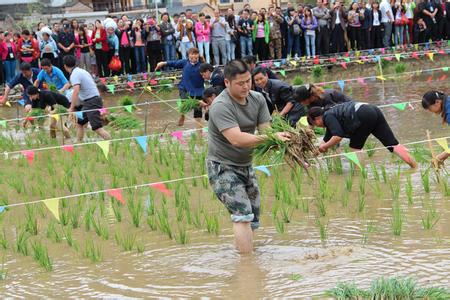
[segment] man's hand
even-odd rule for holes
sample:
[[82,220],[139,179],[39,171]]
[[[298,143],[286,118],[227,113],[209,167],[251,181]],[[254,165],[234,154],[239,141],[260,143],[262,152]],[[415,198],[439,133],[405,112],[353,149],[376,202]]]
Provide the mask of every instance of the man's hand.
[[166,62],[161,62],[157,63],[157,64],[155,68],[155,72],[156,71],[162,68],[166,65]]
[[319,150],[322,154],[323,153],[327,152],[328,149],[325,143],[323,143],[319,146]]
[[290,141],[291,137],[290,133],[286,132],[277,132],[276,134],[275,132],[275,137],[280,140],[284,142],[289,141]]
[[32,105],[28,104],[24,107],[24,109],[25,113],[29,113],[32,109]]
[[6,103],[8,99],[8,96],[2,96],[4,97],[0,96],[0,104],[2,105]]

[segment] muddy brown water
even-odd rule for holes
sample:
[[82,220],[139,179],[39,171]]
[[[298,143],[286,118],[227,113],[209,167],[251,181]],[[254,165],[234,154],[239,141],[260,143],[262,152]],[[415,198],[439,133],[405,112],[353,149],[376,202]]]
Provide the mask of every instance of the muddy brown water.
[[[411,171],[402,165],[402,173],[412,175],[414,192],[413,205],[406,204],[403,183],[400,195],[401,206],[404,213],[404,226],[401,236],[394,236],[391,229],[392,201],[388,186],[384,186],[383,197],[377,198],[368,186],[365,213],[357,213],[358,177],[355,177],[348,207],[342,207],[338,192],[327,207],[327,240],[322,242],[316,224],[314,204],[310,202],[310,213],[295,210],[284,234],[277,233],[270,209],[275,197],[271,187],[273,176],[265,179],[261,175],[263,211],[261,227],[255,235],[255,250],[253,255],[239,256],[233,248],[231,224],[222,206],[213,201],[210,208],[221,212],[220,231],[218,236],[209,234],[203,229],[189,229],[189,244],[181,245],[159,233],[150,232],[145,224],[135,230],[145,243],[145,253],[121,252],[111,238],[102,244],[103,262],[93,263],[71,250],[65,243],[58,244],[46,241],[55,269],[49,273],[42,270],[31,258],[9,251],[4,255],[7,278],[0,282],[0,294],[6,297],[50,297],[54,298],[79,297],[139,298],[150,297],[219,297],[230,298],[323,297],[324,291],[333,287],[340,281],[354,281],[365,288],[378,276],[404,276],[416,278],[420,284],[450,287],[450,199],[443,194],[433,181],[430,194],[424,193],[419,171]],[[449,80],[427,82],[428,73],[403,80],[382,82],[367,81],[365,88],[355,82],[346,84],[346,89],[355,99],[379,105],[403,101],[418,100],[430,88],[448,91]],[[442,125],[440,119],[426,112],[416,103],[413,110],[399,111],[391,107],[382,109],[399,140],[404,143],[426,139],[426,129],[430,129],[433,137],[449,136],[449,128]],[[168,132],[176,129],[177,113],[166,104],[151,105],[148,123],[148,132],[159,132],[169,121]],[[434,204],[440,219],[432,230],[423,230],[421,222],[427,204]],[[390,173],[397,168],[389,160],[390,154],[385,150],[379,150],[372,159],[379,166],[384,164]],[[330,185],[342,184],[339,178],[349,174],[348,163],[344,162],[344,175],[331,175]],[[195,193],[190,200],[195,201],[197,197],[211,199],[210,193]],[[313,195],[312,186],[304,186],[306,196]],[[194,123],[188,119],[185,128],[194,128]],[[375,232],[368,232],[368,224],[373,224]],[[433,72],[434,79],[446,73]],[[107,106],[113,105],[116,100],[107,100]],[[10,109],[8,116],[13,118],[15,111]],[[142,116],[145,110],[136,112]],[[344,189],[338,186],[337,191]]]

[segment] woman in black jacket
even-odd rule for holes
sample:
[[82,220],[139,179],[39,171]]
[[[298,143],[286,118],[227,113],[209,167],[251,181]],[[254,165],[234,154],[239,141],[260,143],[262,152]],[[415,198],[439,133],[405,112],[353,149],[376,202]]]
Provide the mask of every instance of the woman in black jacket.
[[350,97],[336,90],[332,89],[325,89],[314,85],[310,84],[308,85],[300,86],[294,90],[294,99],[301,104],[309,108],[319,106],[317,107],[328,108],[332,107],[335,105],[346,102],[353,101]]
[[372,22],[371,29],[371,48],[376,49],[381,48],[382,46],[383,29],[381,23],[382,15],[381,17],[381,12],[379,9],[379,3],[377,2],[373,2],[372,4],[371,17]]

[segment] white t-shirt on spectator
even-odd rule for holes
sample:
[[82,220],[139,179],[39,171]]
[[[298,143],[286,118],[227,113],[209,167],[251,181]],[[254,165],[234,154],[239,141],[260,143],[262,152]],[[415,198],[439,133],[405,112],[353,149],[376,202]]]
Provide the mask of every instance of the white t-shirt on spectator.
[[383,23],[387,23],[391,20],[390,19],[387,15],[387,12],[389,12],[392,19],[393,15],[392,8],[390,4],[387,0],[383,0],[380,5],[381,17],[382,15],[381,22]]

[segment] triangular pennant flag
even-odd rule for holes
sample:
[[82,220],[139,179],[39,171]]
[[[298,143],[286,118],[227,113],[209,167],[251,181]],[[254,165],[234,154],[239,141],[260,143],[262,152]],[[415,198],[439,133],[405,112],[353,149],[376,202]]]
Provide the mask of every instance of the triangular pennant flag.
[[365,86],[366,85],[367,85],[365,82],[364,78],[358,78],[357,81],[358,83]]
[[445,75],[444,73],[443,75],[439,77],[439,81],[444,81],[447,77],[446,73]]
[[135,85],[134,82],[130,81],[128,81],[127,84],[130,88],[134,89]]
[[0,126],[3,126],[5,129],[7,126],[7,121],[5,120],[0,120]]
[[446,54],[445,50],[441,49],[437,52],[442,55],[446,55],[447,53]]
[[433,59],[434,56],[434,53],[430,52],[428,52],[427,55],[431,61],[434,61],[434,57]]
[[161,74],[161,72],[160,71],[156,71],[155,74],[156,76],[160,76]]
[[75,115],[77,118],[77,119],[81,120],[85,119],[83,117],[83,112],[79,111],[77,111],[76,110]]
[[23,151],[22,152],[22,153],[26,158],[29,164],[29,165],[33,165],[32,164],[35,158],[35,152],[32,150],[25,150]]
[[419,59],[419,56],[417,52],[413,52],[411,55],[412,58]]
[[308,117],[304,116],[300,118],[299,123],[304,126],[307,127],[309,126],[309,124],[307,120],[307,118]]
[[35,118],[30,116],[26,117],[25,118],[26,121],[30,121],[30,122],[35,120]]
[[297,62],[295,60],[291,60],[290,62],[294,67],[297,66]]
[[23,99],[19,99],[21,100],[18,100],[18,104],[22,106],[25,106],[25,101]]
[[122,190],[117,188],[118,189],[109,189],[107,190],[107,194],[114,198],[123,205],[125,205],[125,200],[123,199]]
[[400,103],[396,103],[392,104],[393,107],[401,111],[405,110],[408,104],[408,102],[404,102]]
[[346,57],[343,59],[347,62],[350,62],[350,58]]
[[342,62],[341,64],[342,68],[347,69],[347,67],[346,62]]
[[395,58],[398,60],[396,61],[400,61],[401,57],[401,54],[400,53],[396,53],[395,56]]
[[171,196],[171,191],[167,189],[166,185],[162,183],[153,183],[155,184],[150,184],[150,188],[151,187],[161,192],[167,196]]
[[154,85],[153,86],[158,84],[158,81],[154,79],[152,79],[149,81],[150,85]]
[[313,61],[314,64],[316,65],[320,63],[320,61],[318,57],[315,57]]
[[414,44],[415,51],[416,50],[418,50],[419,46],[418,44]]
[[392,61],[393,58],[391,57],[384,57],[383,59],[387,61]]
[[360,51],[356,51],[355,54],[356,57],[359,57],[360,55]]
[[51,198],[53,199],[48,199],[43,201],[43,202],[49,210],[54,216],[58,221],[60,221],[59,212],[59,199],[57,198]]
[[385,77],[381,76],[376,76],[376,78],[382,81],[385,81],[387,79]]
[[125,110],[126,110],[130,113],[132,113],[133,109],[133,105],[126,105],[124,106]]
[[203,133],[208,133],[209,129],[208,131],[208,127],[204,127],[202,130]]
[[301,59],[301,60],[303,63],[306,62],[306,58],[304,55]]
[[71,153],[75,152],[74,151],[74,146],[72,145],[65,145],[62,147],[64,151]]
[[112,84],[108,84],[110,85],[107,85],[108,90],[113,94],[115,93],[115,86]]
[[148,75],[149,74],[145,73],[143,75],[144,80],[147,80],[148,79]]
[[445,72],[448,72],[449,68],[450,67],[444,67],[441,69]]
[[180,143],[184,144],[186,143],[183,138],[183,132],[181,131],[174,131],[176,132],[172,132],[171,135],[172,136],[176,138]]
[[106,83],[106,79],[102,77],[103,78],[99,78],[100,82],[105,85]]
[[9,107],[11,107],[11,103],[8,101],[6,101],[5,105]]
[[105,108],[101,108],[100,110],[99,108],[100,115],[106,115],[107,113],[107,109]]
[[330,62],[333,63],[337,63],[337,59],[335,57],[331,57],[333,58],[330,58]]
[[347,152],[349,153],[344,153],[344,156],[359,167],[360,170],[362,170],[362,167],[360,163],[356,153],[354,152]]
[[106,141],[108,140],[104,141],[100,141],[95,143],[102,149],[103,153],[104,154],[106,158],[108,158],[109,152],[110,141]]
[[142,149],[145,154],[147,154],[147,147],[148,143],[147,140],[147,136],[137,136],[139,137],[135,137],[135,139],[138,144]]
[[130,75],[127,75],[127,79],[128,81],[132,81],[132,75],[128,74]]
[[378,55],[374,58],[377,59],[374,61],[379,62],[381,61],[381,57],[382,56]]
[[271,176],[271,174],[269,170],[266,166],[258,166],[254,167],[254,169],[258,170],[264,173],[268,176]]
[[356,62],[359,64],[364,64],[364,61],[362,60],[357,60]]
[[344,55],[345,57],[349,57],[350,53],[349,55],[349,52],[345,52]]
[[286,75],[286,71],[284,70],[280,70],[279,72],[284,78]]
[[150,86],[146,86],[145,90],[149,92],[152,92],[152,88]]
[[427,82],[429,82],[433,81],[433,75],[431,75],[427,78]]
[[281,64],[280,62],[274,62],[274,66],[278,68],[282,65]]
[[374,49],[369,49],[368,54],[369,52],[369,56],[370,55],[374,54]]
[[0,213],[3,213],[5,210],[6,209],[5,206],[0,206]]
[[114,80],[117,84],[119,80],[119,77],[116,75],[114,76],[113,77]]
[[59,121],[60,117],[59,114],[50,114],[50,117],[56,120],[57,121]]
[[446,138],[438,138],[440,139],[436,139],[436,141],[444,150],[445,151],[448,153],[450,153],[450,151]]
[[385,48],[381,48],[380,50],[382,54],[385,54]]
[[340,86],[341,91],[344,91],[345,83],[343,80],[339,80],[338,82],[339,88]]

